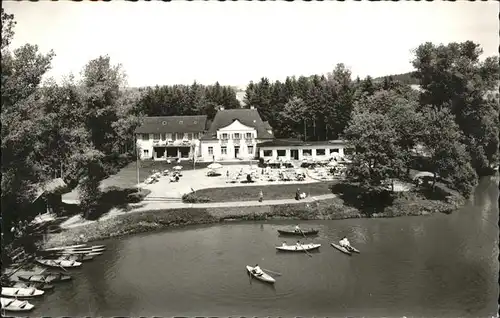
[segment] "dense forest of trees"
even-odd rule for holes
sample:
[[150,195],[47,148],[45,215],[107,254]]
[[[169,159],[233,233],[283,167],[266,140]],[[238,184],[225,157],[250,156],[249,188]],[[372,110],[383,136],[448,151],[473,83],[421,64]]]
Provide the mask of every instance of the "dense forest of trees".
[[[423,44],[417,48],[413,61],[415,72],[376,79],[353,79],[349,70],[342,64],[338,64],[331,73],[324,75],[289,77],[284,81],[271,81],[266,78],[248,84],[245,97],[246,107],[254,106],[274,129],[276,137],[310,140],[325,140],[343,138],[355,149],[354,164],[349,174],[351,179],[371,187],[377,187],[390,180],[407,174],[415,144],[424,145],[429,153],[432,172],[446,179],[464,194],[469,194],[479,175],[487,174],[491,166],[498,163],[499,131],[499,116],[498,95],[489,93],[498,91],[498,57],[490,57],[480,62],[481,48],[471,41],[445,45]],[[60,85],[51,80],[42,85],[42,78],[50,68],[54,52],[42,54],[35,45],[27,44],[12,51],[10,47],[15,25],[14,17],[2,10],[2,107],[1,112],[2,132],[2,227],[20,219],[27,220],[33,216],[23,214],[34,193],[32,185],[59,176],[73,187],[78,186],[85,216],[92,215],[96,207],[100,181],[113,173],[134,156],[134,131],[143,116],[160,116],[206,114],[211,120],[221,105],[227,109],[240,107],[234,88],[217,84],[206,86],[198,84],[129,89],[125,84],[125,74],[119,65],[113,65],[109,56],[102,56],[88,62],[79,81],[70,75]],[[423,90],[412,90],[413,77]]]

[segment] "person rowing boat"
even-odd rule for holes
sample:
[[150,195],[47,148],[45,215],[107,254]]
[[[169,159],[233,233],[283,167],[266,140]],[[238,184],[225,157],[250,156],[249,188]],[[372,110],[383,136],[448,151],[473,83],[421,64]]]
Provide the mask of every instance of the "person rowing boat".
[[353,249],[352,248],[350,245],[350,243],[348,239],[344,236],[342,240],[339,241],[340,246],[345,248],[349,250]]
[[263,271],[261,269],[258,264],[256,264],[252,271],[252,273],[258,276],[262,276],[263,275]]
[[295,228],[295,232],[299,233],[302,232],[302,231],[299,226],[300,225],[296,225]]

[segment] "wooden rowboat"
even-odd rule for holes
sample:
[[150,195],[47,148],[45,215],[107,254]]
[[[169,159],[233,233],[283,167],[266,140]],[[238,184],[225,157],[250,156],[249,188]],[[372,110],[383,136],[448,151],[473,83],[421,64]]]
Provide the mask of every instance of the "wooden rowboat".
[[40,283],[29,283],[19,282],[15,282],[12,286],[12,287],[17,288],[34,288],[46,291],[46,290],[50,290],[54,288],[54,286],[50,284]]
[[51,267],[64,268],[71,268],[80,267],[83,263],[72,260],[49,259],[48,259],[38,259],[36,260],[39,264]]
[[40,274],[36,275],[18,275],[18,279],[23,280],[21,281],[40,283],[50,283],[68,281],[72,279],[72,277],[68,275],[58,274]]
[[312,244],[291,245],[287,245],[277,246],[276,249],[282,251],[299,252],[303,252],[317,249],[322,246],[320,245],[322,244],[316,244],[310,243]]
[[330,244],[335,248],[348,255],[351,255],[352,252],[356,253],[360,253],[360,251],[355,248],[351,246],[350,248],[343,247],[337,244],[333,243]]
[[256,274],[251,271],[255,268],[254,267],[248,266],[246,266],[248,273],[253,277],[264,282],[273,284],[275,283],[275,279],[263,271],[262,271],[261,275]]
[[298,231],[297,231],[293,229],[289,230],[285,229],[278,229],[277,231],[282,235],[293,235],[298,236],[317,235],[319,231],[320,230],[310,229]]
[[45,291],[34,288],[24,288],[6,287],[2,287],[1,291],[1,295],[5,297],[27,298],[40,296],[44,294],[44,292]]
[[4,310],[14,312],[24,312],[32,310],[34,307],[34,305],[26,301],[20,301],[16,299],[6,298],[1,297],[0,299],[1,303],[2,311]]

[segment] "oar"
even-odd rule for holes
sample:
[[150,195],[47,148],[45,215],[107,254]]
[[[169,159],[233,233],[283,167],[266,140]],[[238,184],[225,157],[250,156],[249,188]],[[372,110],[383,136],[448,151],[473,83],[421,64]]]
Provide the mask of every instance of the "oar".
[[303,231],[301,229],[300,231],[302,235],[303,235],[306,240],[307,238]]
[[301,247],[309,257],[313,257],[312,256],[304,247],[303,249],[301,244]]
[[262,269],[268,272],[270,272],[279,276],[282,276],[282,274],[274,271],[272,271],[264,268]]

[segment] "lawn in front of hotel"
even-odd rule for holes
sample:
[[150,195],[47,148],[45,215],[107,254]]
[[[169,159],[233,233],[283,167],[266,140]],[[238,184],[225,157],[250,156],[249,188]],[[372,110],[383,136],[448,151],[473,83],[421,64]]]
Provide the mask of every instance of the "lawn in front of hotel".
[[309,196],[315,196],[333,193],[327,187],[333,182],[314,182],[316,183],[299,184],[295,183],[287,184],[258,184],[251,186],[223,187],[202,189],[195,192],[195,196],[209,198],[213,202],[224,202],[247,201],[255,201],[259,199],[259,191],[262,191],[264,200],[294,199],[297,189],[300,188],[300,192],[304,192]]

